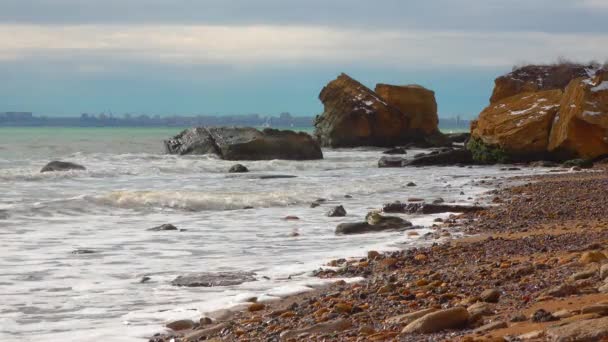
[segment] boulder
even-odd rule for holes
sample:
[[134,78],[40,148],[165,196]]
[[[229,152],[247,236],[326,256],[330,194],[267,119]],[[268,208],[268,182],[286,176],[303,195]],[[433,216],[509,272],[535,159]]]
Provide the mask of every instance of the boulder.
[[422,155],[410,160],[403,162],[404,166],[444,166],[455,165],[459,164],[462,165],[473,164],[473,158],[471,152],[467,150],[463,149],[456,149],[450,151],[435,153],[437,154],[428,154]]
[[563,90],[574,78],[587,76],[590,70],[594,68],[592,65],[581,65],[569,63],[562,63],[555,65],[531,65],[518,68],[510,73],[500,77],[495,80],[495,86],[490,101],[492,104],[512,96],[526,92],[532,92],[559,89]]
[[388,157],[384,156],[379,159],[378,163],[378,167],[381,168],[398,168],[403,166],[406,161],[404,158],[398,157]]
[[579,78],[572,81],[565,90],[560,109],[552,128],[548,146],[550,151],[566,157],[576,157],[589,159],[603,156],[608,154],[608,71],[602,71],[592,78]]
[[162,225],[148,229],[146,230],[151,231],[177,231],[178,229],[178,228],[171,224],[164,224]]
[[173,285],[182,287],[205,287],[228,286],[238,285],[247,282],[255,281],[254,273],[248,272],[222,272],[214,273],[205,272],[188,275],[179,276],[170,283]]
[[194,321],[187,319],[183,319],[185,320],[180,320],[171,322],[166,325],[166,327],[174,331],[178,331],[187,330],[193,329],[195,326],[195,322],[192,322]]
[[[394,105],[357,81],[345,74],[341,74],[338,78],[330,82],[320,93],[319,98],[324,105],[324,112],[315,119],[315,134],[318,140],[323,146],[338,147],[374,146],[390,147],[417,141],[424,141],[428,139],[433,143],[437,143],[442,137],[437,128],[435,119],[422,119],[428,107],[432,109],[433,105],[425,103],[429,97],[429,93],[417,88],[395,88],[399,91],[390,93]],[[412,112],[402,112],[399,107],[404,108],[410,102]],[[415,99],[416,94],[424,94],[425,99]],[[436,117],[436,109],[427,114],[432,117]],[[409,92],[407,96],[402,94]],[[380,89],[385,89],[383,85]]]
[[467,325],[469,318],[469,312],[463,307],[456,307],[452,308],[430,313],[422,317],[407,325],[402,331],[402,333],[433,333],[448,329],[455,329],[462,328]]
[[434,214],[450,212],[461,213],[467,213],[474,212],[486,209],[485,207],[479,206],[460,205],[456,205],[437,203],[403,203],[396,201],[398,202],[389,203],[384,205],[382,211],[388,213],[424,214]]
[[185,155],[190,154],[215,154],[226,160],[269,160],[274,159],[297,160],[311,160],[323,158],[320,146],[309,134],[302,132],[298,133],[286,130],[265,129],[262,131],[252,128],[224,127],[199,127],[185,130],[176,136],[164,142],[166,151],[171,154]]
[[482,162],[489,158],[485,158],[475,144],[474,140],[488,146],[498,149],[506,154],[512,159],[521,160],[543,158],[548,150],[549,138],[552,123],[559,109],[562,96],[562,90],[550,90],[548,91],[521,93],[493,103],[481,112],[476,122],[472,124],[471,135],[471,140],[468,145],[468,149],[473,153],[475,159]]
[[607,337],[608,337],[608,317],[584,320],[574,322],[564,325],[552,327],[547,330],[547,335],[551,341],[557,342],[578,341],[600,341]]
[[43,167],[40,171],[41,173],[50,172],[66,171],[75,170],[85,170],[87,169],[83,166],[75,163],[70,162],[58,161],[51,161]]
[[390,105],[396,108],[401,112],[410,116],[410,129],[418,130],[428,135],[438,133],[438,124],[437,105],[434,92],[419,85],[409,85],[399,86],[384,84],[378,84],[375,88],[375,92]]
[[345,209],[342,205],[338,206],[337,206],[331,209],[327,214],[328,217],[342,217],[346,216],[347,213]]
[[339,224],[335,230],[335,234],[340,235],[363,234],[361,233],[377,232],[403,229],[412,227],[412,223],[399,217],[384,216],[374,213],[368,215],[367,222],[345,223]]
[[228,172],[231,173],[245,173],[249,172],[248,168],[241,164],[235,164],[230,168]]

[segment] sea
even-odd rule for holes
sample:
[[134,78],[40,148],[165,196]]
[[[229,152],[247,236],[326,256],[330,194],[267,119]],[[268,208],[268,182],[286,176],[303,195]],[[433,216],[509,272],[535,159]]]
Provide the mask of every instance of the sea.
[[[0,341],[144,341],[156,332],[162,332],[166,323],[178,319],[195,319],[227,308],[238,309],[252,296],[263,302],[310,290],[328,282],[314,277],[312,272],[335,258],[364,256],[370,250],[387,251],[426,245],[437,241],[425,238],[436,218],[450,215],[399,215],[414,223],[419,236],[410,236],[404,232],[390,232],[336,237],[334,230],[339,223],[363,221],[369,211],[381,208],[384,203],[420,198],[430,201],[441,198],[448,203],[466,204],[484,200],[483,193],[489,190],[478,180],[546,172],[529,168],[505,172],[498,166],[395,168],[377,168],[383,150],[378,148],[324,149],[324,159],[316,161],[292,161],[278,160],[242,162],[251,172],[243,174],[228,174],[228,169],[237,162],[220,160],[212,156],[178,156],[165,154],[162,141],[180,132],[181,128],[0,128]],[[174,278],[199,272],[254,272],[256,280],[239,285],[223,287],[177,287],[170,284]],[[51,160],[71,161],[85,166],[88,170],[40,174],[40,169]],[[343,205],[347,212],[346,217],[329,217],[325,214],[336,205]],[[167,223],[175,225],[182,231],[151,231],[147,229]],[[407,152],[406,158],[427,151],[413,149]],[[326,199],[319,207],[311,208],[311,201]],[[290,178],[263,178],[276,175],[296,177]],[[300,220],[283,220],[287,216],[298,216]],[[78,254],[77,250],[87,250],[94,253]]]

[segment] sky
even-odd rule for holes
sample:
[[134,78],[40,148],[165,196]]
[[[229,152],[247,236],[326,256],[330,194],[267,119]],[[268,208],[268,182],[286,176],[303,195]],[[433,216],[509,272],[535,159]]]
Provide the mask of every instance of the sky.
[[104,112],[160,115],[237,114],[259,113],[275,115],[283,111],[302,116],[313,116],[324,110],[317,96],[323,86],[344,71],[371,88],[377,83],[420,84],[435,91],[441,117],[474,117],[487,105],[495,77],[510,71],[513,65],[554,62],[560,57],[583,62],[608,60],[608,0],[375,0],[69,0],[0,0],[0,111],[30,111],[40,115],[54,116]]

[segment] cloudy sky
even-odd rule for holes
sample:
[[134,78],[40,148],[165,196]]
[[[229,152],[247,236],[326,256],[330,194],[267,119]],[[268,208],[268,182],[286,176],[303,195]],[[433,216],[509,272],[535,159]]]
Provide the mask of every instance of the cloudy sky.
[[97,113],[103,111],[157,114],[221,114],[252,113],[275,114],[285,111],[298,115],[315,115],[323,109],[317,97],[322,86],[344,71],[370,87],[379,82],[399,84],[418,83],[435,90],[441,116],[475,116],[487,103],[495,77],[510,70],[513,64],[553,62],[559,57],[582,61],[608,59],[608,0],[375,0],[0,0],[0,111],[28,111],[48,115],[78,115],[83,112]]

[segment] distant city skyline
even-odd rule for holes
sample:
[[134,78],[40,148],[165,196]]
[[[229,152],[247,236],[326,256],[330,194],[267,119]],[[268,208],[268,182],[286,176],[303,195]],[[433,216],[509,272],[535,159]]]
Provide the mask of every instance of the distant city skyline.
[[375,83],[419,84],[435,91],[441,118],[455,115],[473,118],[486,106],[496,77],[510,71],[513,65],[525,63],[552,63],[561,56],[579,62],[608,60],[608,0],[511,0],[429,0],[425,1],[381,0],[374,2],[359,0],[311,0],[307,1],[271,0],[27,0],[2,0],[0,6],[0,111],[29,111],[44,115],[79,115],[84,112],[145,113],[151,115],[212,113],[217,115],[290,112],[298,116],[314,116],[323,110],[317,96],[324,85],[344,71],[371,88]]

